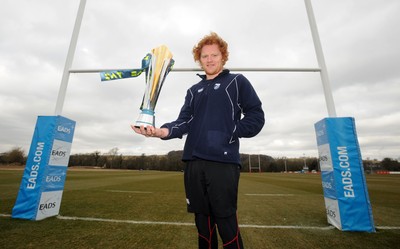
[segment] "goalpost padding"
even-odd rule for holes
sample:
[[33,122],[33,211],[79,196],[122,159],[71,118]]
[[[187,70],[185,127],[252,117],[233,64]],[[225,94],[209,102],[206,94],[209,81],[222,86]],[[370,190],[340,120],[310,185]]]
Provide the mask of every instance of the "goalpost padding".
[[64,186],[75,126],[75,121],[66,118],[61,116],[39,116],[36,125],[25,169],[16,201],[12,211],[12,218],[17,218],[33,220],[41,220],[49,217],[58,215],[61,203]]
[[327,216],[328,222],[340,230],[347,231],[358,231],[375,232],[372,210],[367,188],[359,145],[356,130],[354,117],[342,117],[340,118],[326,118],[316,123],[315,128],[317,140],[322,181]]

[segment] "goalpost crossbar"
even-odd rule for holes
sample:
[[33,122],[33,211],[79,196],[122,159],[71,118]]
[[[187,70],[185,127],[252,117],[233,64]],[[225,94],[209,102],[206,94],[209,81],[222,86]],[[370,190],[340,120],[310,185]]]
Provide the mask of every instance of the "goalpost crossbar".
[[[230,71],[243,72],[321,72],[321,68],[253,68],[249,67],[251,68],[229,68]],[[125,69],[71,69],[70,68],[69,73],[98,73],[108,71],[115,71],[130,70],[127,68],[123,68]],[[199,68],[174,68],[170,71],[173,72],[202,72],[203,70]]]

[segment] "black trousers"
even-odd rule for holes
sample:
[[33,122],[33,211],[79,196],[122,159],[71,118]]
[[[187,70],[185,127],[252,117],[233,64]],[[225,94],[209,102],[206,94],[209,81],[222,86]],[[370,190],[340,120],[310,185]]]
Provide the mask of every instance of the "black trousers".
[[239,165],[214,162],[201,160],[187,162],[186,166],[184,176],[188,212],[195,213],[195,220],[198,231],[198,238],[199,248],[211,249],[218,248],[217,229],[225,248],[230,249],[243,248],[243,244],[241,238],[237,218],[237,199],[240,170]]
[[242,249],[244,248],[237,221],[237,217],[236,214],[229,217],[220,218],[211,216],[207,216],[202,214],[195,214],[195,219],[196,225],[198,232],[198,249],[218,249],[217,227],[218,228],[218,232],[223,242],[223,248],[228,249]]

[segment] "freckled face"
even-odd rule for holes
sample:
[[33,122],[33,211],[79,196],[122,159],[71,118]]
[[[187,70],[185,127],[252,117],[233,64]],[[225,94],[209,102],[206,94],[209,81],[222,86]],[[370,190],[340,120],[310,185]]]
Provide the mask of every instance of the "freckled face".
[[202,68],[205,72],[207,77],[207,79],[212,79],[216,77],[223,69],[223,66],[222,55],[217,44],[213,44],[211,45],[204,45],[201,51],[200,59],[200,63]]

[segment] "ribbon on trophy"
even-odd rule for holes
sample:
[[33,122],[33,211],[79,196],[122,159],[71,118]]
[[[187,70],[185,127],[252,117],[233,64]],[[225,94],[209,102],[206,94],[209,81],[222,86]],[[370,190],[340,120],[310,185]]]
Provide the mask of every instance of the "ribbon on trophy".
[[147,70],[150,64],[151,58],[152,57],[150,53],[148,53],[142,60],[142,66],[140,69],[136,69],[116,70],[100,72],[101,81],[107,81],[121,79],[127,78],[138,77],[143,72]]
[[146,87],[141,106],[140,107],[141,112],[135,124],[136,127],[150,125],[155,126],[155,121],[154,110],[162,87],[166,77],[171,70],[174,64],[173,55],[165,45],[155,48],[142,59],[142,67],[139,69],[131,69],[121,70],[105,71],[100,73],[101,81],[107,81],[128,78],[136,77],[145,72],[146,76]]

